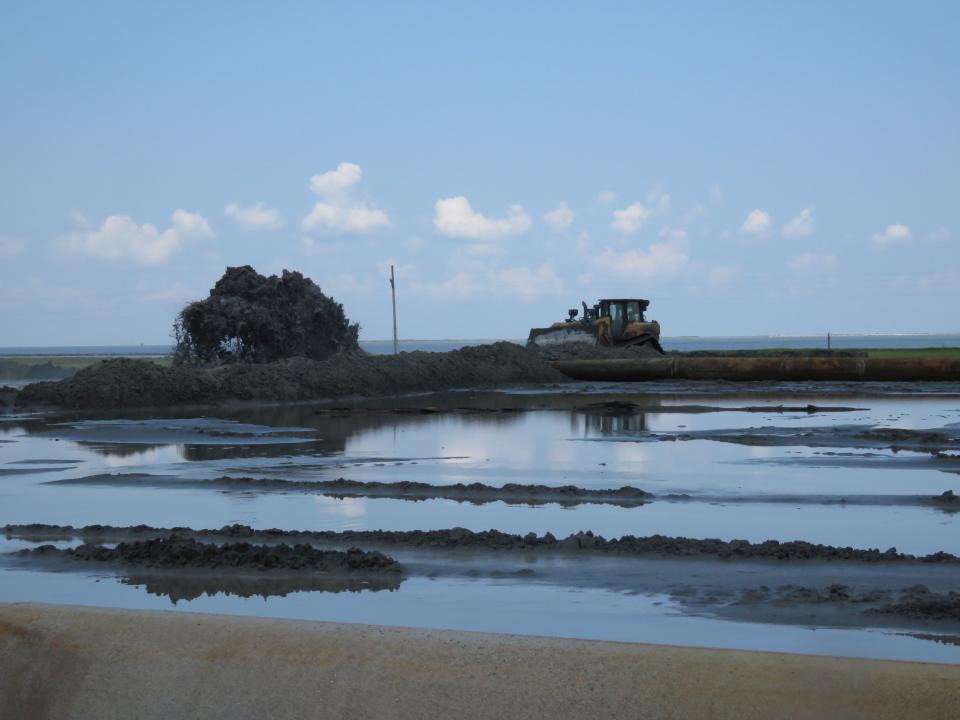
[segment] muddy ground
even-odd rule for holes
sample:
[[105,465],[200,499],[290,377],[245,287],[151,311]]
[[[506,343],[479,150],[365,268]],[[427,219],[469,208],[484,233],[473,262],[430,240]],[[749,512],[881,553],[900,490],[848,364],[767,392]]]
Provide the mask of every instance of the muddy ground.
[[[379,498],[409,501],[442,499],[478,505],[499,502],[511,505],[535,506],[549,504],[571,507],[586,504],[599,504],[623,507],[639,507],[655,501],[727,503],[782,503],[802,505],[897,506],[935,507],[946,512],[960,512],[960,497],[949,489],[938,495],[880,494],[832,495],[788,494],[723,495],[702,493],[652,493],[630,485],[600,489],[563,485],[520,484],[512,483],[496,486],[477,482],[441,485],[412,481],[383,482],[379,481],[359,481],[340,478],[333,480],[292,480],[273,478],[223,476],[211,479],[137,473],[117,473],[47,481],[48,485],[174,488],[193,487],[232,492],[252,492],[313,493],[334,498]],[[25,469],[11,472],[29,472]]]
[[38,524],[5,525],[2,530],[8,538],[29,540],[83,538],[89,543],[138,542],[149,539],[177,537],[205,542],[231,542],[239,539],[289,543],[364,544],[380,547],[398,546],[415,548],[458,549],[473,549],[581,554],[588,553],[635,556],[676,557],[712,557],[725,560],[756,559],[784,561],[832,561],[936,563],[960,565],[960,557],[944,551],[921,556],[898,552],[894,547],[883,550],[833,546],[806,542],[769,540],[761,543],[739,540],[699,539],[656,535],[639,537],[630,535],[607,539],[590,531],[580,532],[559,539],[549,532],[541,536],[533,532],[523,535],[492,530],[477,532],[462,528],[402,531],[367,530],[309,531],[253,528],[237,524],[216,529],[156,528],[144,525],[122,527],[93,525],[80,528]]
[[229,401],[301,401],[353,396],[378,396],[458,388],[549,384],[567,381],[565,377],[555,370],[535,351],[512,343],[500,342],[442,353],[412,352],[394,356],[359,354],[338,355],[324,361],[295,358],[267,364],[236,364],[213,367],[164,367],[145,360],[123,359],[107,360],[81,370],[63,381],[35,383],[24,388],[15,399],[18,407],[46,406],[77,409],[96,409],[214,404]]
[[[547,536],[474,533],[459,529],[419,532],[347,532],[341,533],[256,530],[240,525],[211,530],[92,526],[84,528],[38,525],[4,527],[7,538],[38,541],[85,539],[84,545],[59,549],[47,545],[8,554],[0,563],[49,571],[83,571],[92,563],[116,573],[123,581],[177,601],[220,592],[248,597],[282,595],[304,589],[333,592],[397,588],[408,577],[488,577],[503,582],[544,583],[666,596],[689,613],[749,621],[843,627],[889,627],[917,631],[960,632],[960,560],[942,553],[918,558],[898,552],[810,545],[806,543],[754,543],[656,537],[607,540],[585,532],[560,540]],[[367,549],[333,553],[331,548],[361,545]],[[333,570],[329,583],[315,569]],[[249,559],[232,567],[236,557]],[[163,559],[151,565],[158,553]]]

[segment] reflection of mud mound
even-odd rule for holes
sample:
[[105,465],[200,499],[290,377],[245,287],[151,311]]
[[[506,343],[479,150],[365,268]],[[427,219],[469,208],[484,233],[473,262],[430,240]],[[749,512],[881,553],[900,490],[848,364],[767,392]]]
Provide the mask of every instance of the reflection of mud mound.
[[86,544],[73,548],[59,549],[52,545],[20,551],[22,556],[70,560],[162,569],[231,569],[235,571],[301,571],[346,572],[366,571],[400,573],[400,566],[396,561],[378,552],[367,552],[354,548],[345,551],[321,550],[306,544],[253,545],[245,542],[220,544],[199,542],[195,539],[174,534],[166,537],[120,543],[114,547]]
[[343,479],[314,481],[310,480],[298,481],[281,479],[225,476],[209,480],[135,474],[127,475],[99,475],[55,481],[49,484],[120,486],[124,485],[178,488],[186,486],[237,491],[310,492],[336,498],[366,497],[417,501],[441,499],[480,504],[496,502],[530,505],[553,503],[568,506],[590,503],[613,504],[626,507],[640,506],[653,497],[651,493],[629,486],[607,489],[587,489],[571,485],[555,486],[507,483],[502,486],[493,486],[480,483],[441,485],[412,481],[385,482],[373,481],[358,481]]
[[144,360],[116,359],[101,362],[57,383],[39,383],[27,386],[16,399],[19,406],[43,405],[86,409],[207,404],[230,400],[251,401],[297,401],[348,396],[384,395],[458,388],[558,382],[566,379],[542,360],[536,351],[512,343],[501,342],[442,353],[410,352],[391,357],[360,354],[339,355],[324,361],[295,358],[267,364],[237,364],[206,368],[164,367]]
[[505,551],[514,550],[553,552],[594,552],[618,555],[675,557],[713,557],[730,560],[744,559],[790,561],[817,560],[870,562],[890,562],[959,563],[960,557],[942,551],[924,556],[901,553],[892,547],[885,551],[825,545],[799,541],[780,542],[776,540],[754,543],[744,540],[695,539],[657,535],[641,537],[628,535],[610,540],[589,531],[577,533],[560,540],[550,533],[540,536],[532,532],[525,535],[507,533],[495,530],[477,532],[462,528],[421,531],[348,530],[344,531],[300,531],[273,529],[259,530],[238,524],[212,530],[195,530],[187,528],[164,529],[145,526],[117,527],[96,525],[77,528],[34,524],[30,525],[7,525],[3,529],[8,538],[37,540],[46,537],[63,537],[65,533],[102,542],[117,542],[131,539],[166,538],[175,534],[183,538],[197,538],[208,541],[252,540],[279,542],[308,542],[341,545],[362,543],[375,546],[397,546],[445,550],[468,549]]
[[396,574],[386,577],[318,577],[314,575],[280,576],[274,574],[254,576],[243,576],[219,574],[189,574],[181,572],[174,574],[129,575],[121,580],[124,584],[143,587],[150,594],[169,597],[172,603],[193,600],[204,595],[213,596],[219,594],[238,596],[243,598],[258,597],[283,597],[296,592],[329,592],[333,593],[369,591],[373,592],[398,590],[403,580],[402,575]]
[[745,429],[740,428],[656,433],[649,437],[654,440],[676,441],[699,440],[709,440],[749,446],[772,447],[799,446],[813,448],[839,448],[908,450],[933,453],[946,459],[945,451],[960,450],[960,432],[956,428],[914,429],[886,428],[863,425],[838,425],[818,427],[792,427],[768,426]]

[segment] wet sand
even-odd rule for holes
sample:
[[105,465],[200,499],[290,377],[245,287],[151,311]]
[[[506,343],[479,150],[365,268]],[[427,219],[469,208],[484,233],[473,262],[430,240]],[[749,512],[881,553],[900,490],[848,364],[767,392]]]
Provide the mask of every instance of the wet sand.
[[391,717],[526,718],[851,718],[954,718],[960,698],[960,666],[807,656],[356,625],[24,604],[0,606],[0,716],[57,718],[282,717],[349,718]]

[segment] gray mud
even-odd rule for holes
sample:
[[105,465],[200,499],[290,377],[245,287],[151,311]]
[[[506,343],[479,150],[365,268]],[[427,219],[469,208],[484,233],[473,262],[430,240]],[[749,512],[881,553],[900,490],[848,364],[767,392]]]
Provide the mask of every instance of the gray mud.
[[319,549],[307,544],[254,544],[243,542],[211,543],[173,533],[167,536],[122,542],[112,547],[87,543],[71,548],[60,548],[49,544],[19,551],[20,556],[32,559],[49,559],[153,569],[189,569],[212,570],[229,569],[235,572],[296,571],[313,571],[329,573],[356,572],[400,572],[401,568],[395,560],[376,551],[366,552],[353,547],[345,551]]
[[680,557],[711,557],[728,560],[823,561],[944,563],[959,563],[960,557],[942,551],[923,556],[901,553],[892,547],[886,550],[832,546],[801,541],[769,541],[754,543],[744,540],[697,539],[656,535],[641,537],[629,535],[611,539],[586,531],[558,539],[550,533],[518,535],[494,530],[477,532],[461,528],[420,531],[347,530],[343,531],[298,531],[275,529],[257,529],[237,524],[218,529],[158,528],[143,525],[122,527],[95,525],[81,527],[33,524],[4,526],[3,531],[8,538],[28,540],[83,538],[88,541],[111,542],[177,537],[210,542],[229,542],[239,540],[335,544],[339,545],[359,543],[381,547],[429,548],[446,550],[477,549],[504,551],[591,553],[631,556]]
[[508,484],[493,486],[481,483],[438,485],[413,481],[384,482],[376,481],[358,481],[341,478],[334,480],[289,480],[273,478],[220,476],[211,480],[176,476],[129,473],[125,474],[103,474],[47,481],[46,485],[59,485],[173,488],[194,487],[225,491],[248,492],[315,493],[334,498],[379,498],[405,501],[448,500],[479,505],[496,502],[533,506],[553,503],[567,508],[587,504],[600,504],[634,508],[656,501],[732,504],[749,503],[772,503],[798,505],[815,505],[933,507],[949,512],[960,512],[960,498],[950,489],[938,495],[885,494],[815,495],[778,494],[732,495],[673,493],[657,495],[632,486],[604,489],[583,488],[572,485]]
[[225,476],[209,480],[136,474],[101,475],[55,481],[48,484],[74,485],[149,486],[166,488],[187,486],[238,491],[310,492],[336,498],[363,497],[418,501],[441,499],[477,504],[500,502],[511,504],[535,505],[553,503],[571,507],[582,504],[610,504],[625,507],[639,507],[652,498],[652,494],[630,485],[612,489],[587,489],[571,485],[555,486],[506,483],[502,486],[492,486],[481,483],[438,485],[412,481],[387,482],[347,480],[343,478],[321,481],[293,481],[281,479]]
[[655,441],[675,441],[706,440],[758,447],[778,447],[801,446],[811,448],[880,449],[897,451],[906,450],[939,454],[950,460],[949,451],[960,451],[960,427],[951,427],[920,429],[887,428],[870,425],[834,425],[819,427],[792,427],[770,426],[751,428],[716,429],[693,431],[623,433],[618,439],[633,439]]
[[232,401],[302,401],[354,396],[379,396],[472,387],[531,385],[564,382],[568,379],[552,368],[536,351],[509,342],[499,342],[442,353],[412,352],[393,356],[358,354],[338,355],[323,361],[294,358],[267,364],[235,364],[212,367],[165,367],[145,360],[117,359],[102,361],[58,382],[35,383],[24,388],[15,399],[17,407],[47,406],[86,409],[204,405]]

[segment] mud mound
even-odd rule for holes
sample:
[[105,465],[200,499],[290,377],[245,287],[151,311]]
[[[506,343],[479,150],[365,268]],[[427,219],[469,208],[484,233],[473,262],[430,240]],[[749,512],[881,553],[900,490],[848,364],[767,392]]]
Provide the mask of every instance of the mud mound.
[[227,569],[238,571],[307,570],[329,572],[376,571],[399,572],[401,568],[396,561],[378,552],[365,552],[354,547],[346,551],[320,550],[305,544],[254,545],[246,542],[220,544],[199,542],[195,539],[172,535],[170,537],[120,543],[112,548],[91,544],[84,544],[74,548],[59,549],[52,545],[21,551],[23,555],[64,558],[84,562],[95,562],[158,569]]
[[467,388],[562,382],[568,380],[544,361],[536,351],[512,343],[500,342],[441,353],[413,352],[394,356],[355,354],[338,355],[324,361],[296,358],[265,364],[236,364],[202,368],[164,367],[144,360],[116,359],[100,362],[60,382],[35,383],[26,387],[17,397],[18,407],[49,406],[80,409],[96,409],[207,404],[229,401],[304,401],[350,396],[373,396]]
[[929,591],[926,586],[921,585],[905,589],[900,601],[869,610],[870,613],[896,615],[927,620],[960,620],[960,593],[952,592],[942,594]]
[[725,559],[761,559],[787,561],[826,560],[869,562],[899,561],[933,563],[957,563],[960,558],[943,551],[924,556],[901,553],[892,547],[885,551],[825,545],[799,541],[780,542],[772,539],[758,544],[743,540],[698,539],[657,535],[639,537],[628,535],[619,538],[607,539],[590,531],[576,533],[559,540],[549,532],[542,536],[532,532],[525,535],[507,533],[496,530],[477,532],[462,528],[436,530],[388,531],[379,530],[303,531],[272,529],[257,530],[245,525],[235,524],[216,529],[195,530],[188,528],[161,529],[143,525],[124,527],[94,525],[81,528],[34,524],[30,525],[8,525],[1,528],[7,537],[32,540],[71,537],[95,538],[100,542],[179,536],[186,538],[201,538],[205,541],[219,540],[256,539],[263,541],[290,541],[346,544],[363,543],[378,545],[444,549],[468,548],[472,549],[594,552],[641,556],[714,557]]

